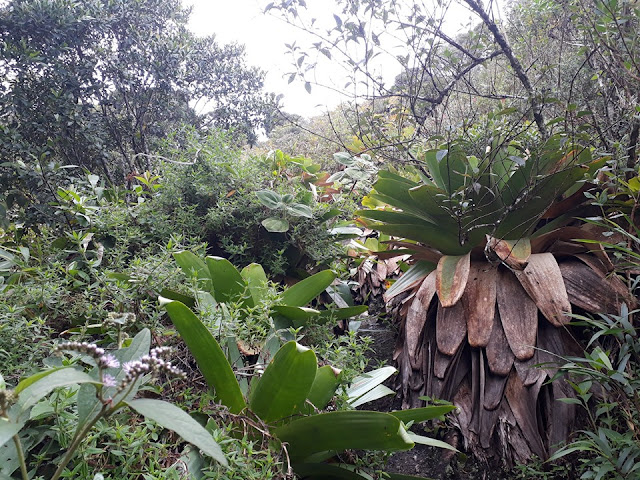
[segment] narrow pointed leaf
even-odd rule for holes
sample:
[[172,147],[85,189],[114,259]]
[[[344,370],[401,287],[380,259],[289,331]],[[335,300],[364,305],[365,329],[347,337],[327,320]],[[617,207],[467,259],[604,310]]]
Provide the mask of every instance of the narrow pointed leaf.
[[394,367],[386,366],[361,375],[354,378],[350,386],[346,391],[349,401],[353,401],[383,382],[398,371]]
[[171,319],[196,361],[208,385],[215,390],[216,397],[234,413],[240,413],[246,405],[237,380],[231,367],[219,344],[208,330],[189,308],[179,302],[174,301],[164,305]]
[[257,385],[252,390],[249,404],[252,411],[267,423],[287,418],[302,408],[313,384],[316,375],[317,365],[317,360],[313,351],[292,341],[282,346],[265,370]]
[[201,425],[183,410],[172,404],[161,400],[151,399],[136,399],[128,402],[129,406],[141,415],[180,435],[183,439],[199,448],[204,453],[223,465],[227,467],[228,463],[220,447],[213,439],[210,433]]
[[396,393],[389,388],[383,385],[378,385],[371,390],[352,402],[350,402],[350,407],[356,408],[369,402],[377,400],[386,396],[393,395]]
[[458,256],[453,256],[447,255],[442,257],[438,263],[436,281],[436,288],[440,302],[445,308],[452,307],[459,301],[463,294],[468,280],[470,268],[470,253]]
[[330,320],[335,321],[344,320],[361,314],[369,310],[367,305],[358,305],[354,306],[320,311],[320,315],[318,316],[318,320],[320,323],[325,322]]
[[468,342],[473,347],[485,347],[488,343],[492,332],[495,313],[497,277],[497,268],[487,262],[475,262],[470,263],[470,273],[462,300],[467,318]]
[[534,356],[538,326],[538,309],[535,303],[528,295],[512,272],[503,268],[499,271],[497,300],[500,317],[506,338],[513,353],[518,360],[525,361]]
[[534,301],[544,316],[555,326],[565,325],[570,321],[571,307],[560,269],[554,256],[550,253],[531,254],[528,266],[521,272],[514,272],[524,289]]
[[415,434],[411,432],[408,432],[408,436],[414,443],[429,446],[446,449],[451,451],[458,452],[453,446],[443,441],[420,435]]
[[397,295],[414,287],[421,281],[431,272],[435,270],[435,266],[433,263],[425,261],[419,261],[413,265],[385,292],[384,297],[385,301],[388,302]]
[[301,281],[289,288],[282,294],[280,302],[282,305],[302,307],[306,305],[320,294],[332,283],[336,276],[331,270],[324,270]]
[[235,302],[242,303],[248,306],[255,306],[247,285],[240,273],[230,261],[221,257],[207,256],[206,261],[209,270],[212,283],[214,297],[218,303],[230,303]]
[[284,426],[275,429],[275,435],[283,442],[287,442],[289,453],[293,462],[298,462],[317,452],[332,451],[340,451],[352,449],[394,451],[411,449],[414,445],[400,421],[395,417],[387,413],[366,411],[338,411],[305,417],[291,422]]

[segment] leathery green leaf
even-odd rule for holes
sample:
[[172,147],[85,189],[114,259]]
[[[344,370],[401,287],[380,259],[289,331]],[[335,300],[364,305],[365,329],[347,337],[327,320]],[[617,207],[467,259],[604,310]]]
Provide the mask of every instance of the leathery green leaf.
[[445,255],[463,255],[471,251],[475,245],[469,242],[460,246],[458,232],[444,230],[436,225],[389,224],[374,224],[368,226],[383,233],[399,237],[414,240],[430,247],[437,249]]
[[173,404],[161,400],[151,399],[136,399],[128,402],[129,406],[144,417],[150,419],[164,427],[175,432],[188,442],[196,446],[207,455],[223,465],[227,466],[228,464],[220,447],[213,439],[210,433],[201,425],[188,414]]
[[229,363],[219,344],[205,326],[188,307],[177,301],[166,303],[165,307],[173,323],[185,342],[196,361],[208,385],[215,390],[216,397],[234,413],[240,413],[246,405],[237,380]]
[[249,403],[251,410],[263,420],[268,423],[286,418],[299,411],[303,406],[315,379],[317,368],[317,360],[313,351],[292,341],[282,346],[268,365],[258,383],[252,390]]
[[[333,397],[337,388],[340,383],[340,371],[328,365],[326,365],[317,369],[315,378],[306,399],[314,405],[319,410],[324,409],[329,403]],[[307,406],[306,410],[310,414],[314,412],[311,406]]]
[[445,307],[450,307],[456,304],[460,299],[465,289],[467,282],[470,269],[470,252],[465,255],[455,256],[443,256],[440,260],[437,267],[436,286],[437,293],[441,304]]
[[274,434],[283,442],[288,443],[288,451],[293,462],[301,461],[313,454],[330,450],[340,451],[352,449],[394,451],[411,449],[414,445],[400,421],[395,417],[387,413],[367,411],[337,411],[300,418],[274,430]]
[[320,314],[320,311],[311,308],[301,307],[295,307],[284,305],[276,305],[271,308],[281,316],[287,319],[296,328],[306,325],[309,319],[316,317]]
[[336,277],[335,273],[329,270],[324,270],[313,275],[301,281],[289,288],[282,294],[280,303],[283,305],[299,307],[303,307],[320,294],[330,285]]
[[254,305],[257,305],[265,296],[268,280],[265,272],[262,266],[256,263],[252,263],[242,269],[241,274],[242,277],[245,281],[249,288],[249,290],[253,299]]
[[213,288],[213,294],[216,301],[225,303],[238,302],[246,304],[248,306],[254,306],[253,300],[248,289],[247,284],[240,273],[230,261],[221,257],[207,256],[206,261],[209,270]]
[[204,261],[193,253],[188,251],[173,253],[174,258],[185,274],[188,278],[196,277],[198,280],[198,285],[203,289],[207,291],[211,290],[211,278],[209,270]]

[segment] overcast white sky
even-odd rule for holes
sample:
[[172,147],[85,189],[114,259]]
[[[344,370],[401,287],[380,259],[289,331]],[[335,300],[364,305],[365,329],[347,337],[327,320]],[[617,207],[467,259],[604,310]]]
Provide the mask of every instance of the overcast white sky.
[[[190,25],[192,30],[199,35],[215,34],[220,43],[239,42],[246,46],[248,64],[260,67],[266,72],[266,90],[279,94],[284,94],[283,104],[286,111],[306,116],[310,116],[321,113],[336,106],[340,101],[352,97],[348,91],[342,98],[338,93],[325,89],[314,87],[311,94],[307,93],[302,82],[296,81],[291,84],[287,83],[288,73],[292,72],[291,59],[286,53],[285,43],[291,43],[306,36],[309,41],[306,34],[271,15],[263,15],[263,9],[269,0],[183,0],[184,5],[193,7]],[[345,71],[322,58],[323,62],[314,74],[318,83],[334,85],[339,91],[347,81]],[[323,15],[333,21],[332,13],[337,10],[333,0],[307,0],[308,7],[313,13],[314,17],[322,18]],[[454,31],[468,16],[463,9],[458,9],[452,17]],[[385,79],[392,80],[398,72],[389,70],[397,66],[388,63],[383,67],[378,67],[384,70]]]

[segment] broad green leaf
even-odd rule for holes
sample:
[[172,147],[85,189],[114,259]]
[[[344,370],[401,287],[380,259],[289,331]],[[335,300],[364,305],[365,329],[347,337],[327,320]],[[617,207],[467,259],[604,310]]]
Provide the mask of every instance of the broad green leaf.
[[240,273],[230,261],[221,257],[207,256],[206,261],[209,270],[212,283],[213,295],[217,302],[231,303],[235,302],[244,304],[248,306],[254,306],[253,300],[248,289],[247,284]]
[[301,480],[369,480],[373,477],[368,476],[370,475],[356,473],[345,466],[345,468],[332,464],[311,462],[309,463],[297,463],[292,466],[297,478]]
[[436,265],[430,262],[422,260],[414,264],[385,292],[384,297],[387,302],[397,295],[408,289],[413,285],[425,278],[428,274],[436,268]]
[[24,388],[20,394],[17,402],[23,411],[25,411],[50,393],[56,388],[85,383],[89,383],[98,384],[97,380],[84,372],[70,368],[63,368],[37,380],[37,381]]
[[264,421],[268,423],[288,417],[302,408],[316,376],[317,360],[313,351],[292,341],[282,346],[265,370],[257,385],[252,390],[249,404],[252,411]]
[[285,219],[274,217],[265,218],[261,223],[267,231],[274,233],[281,233],[289,231],[289,222]]
[[282,197],[277,193],[272,191],[266,190],[256,191],[256,195],[261,203],[265,206],[270,209],[276,209],[282,206]]
[[331,270],[324,270],[301,281],[286,290],[282,295],[280,301],[282,305],[302,307],[306,305],[320,294],[332,283],[336,276]]
[[351,407],[356,408],[366,403],[374,401],[389,395],[393,395],[396,393],[389,388],[383,385],[378,385],[363,395],[351,402],[350,403]]
[[216,397],[234,413],[240,413],[246,405],[237,380],[229,363],[218,343],[208,330],[189,308],[179,302],[175,301],[164,305],[173,323],[185,342],[196,361],[208,385],[215,390]]
[[43,378],[55,372],[69,367],[57,367],[50,369],[41,371],[35,374],[21,380],[16,387],[14,391],[15,394],[20,394],[24,389]]
[[188,251],[173,253],[174,258],[185,274],[189,278],[197,277],[199,287],[206,291],[210,290],[211,286],[209,269],[207,267],[204,261],[193,253]]
[[271,308],[281,316],[285,318],[296,328],[306,326],[308,320],[319,315],[320,311],[311,308],[303,307],[295,307],[284,305],[275,305]]
[[274,433],[283,442],[287,442],[290,456],[293,462],[301,461],[315,453],[332,450],[339,451],[351,449],[394,451],[411,449],[414,445],[400,421],[393,416],[382,412],[358,411],[340,411],[320,414],[301,418],[275,429]]
[[[340,383],[340,371],[336,371],[333,367],[326,365],[317,369],[314,381],[306,398],[318,409],[322,410],[327,406],[335,394],[337,388]],[[308,405],[309,414],[313,413],[313,409]]]
[[456,452],[458,452],[458,450],[449,444],[443,441],[424,436],[418,435],[411,432],[407,432],[409,437],[414,443],[446,449]]
[[310,207],[304,204],[294,203],[286,206],[286,210],[292,215],[300,217],[313,218],[313,213]]
[[25,425],[26,421],[13,422],[3,417],[0,417],[0,448],[9,441],[11,440],[14,435],[18,434]]
[[465,255],[455,256],[442,256],[437,266],[436,289],[440,303],[445,307],[450,307],[456,304],[460,299],[465,289],[467,282],[470,269],[470,253]]
[[184,411],[172,404],[161,400],[149,399],[136,399],[128,402],[129,406],[144,417],[150,419],[164,427],[175,432],[188,442],[196,446],[203,452],[226,467],[228,464],[220,447],[213,439],[210,433],[201,425]]
[[456,409],[455,405],[433,405],[431,406],[390,412],[389,413],[405,423],[413,422],[418,423],[440,417]]
[[366,373],[356,377],[353,380],[350,387],[346,391],[350,403],[357,399],[383,382],[398,371],[393,366],[385,366]]
[[264,297],[268,286],[268,280],[265,272],[262,266],[256,263],[252,263],[242,269],[241,274],[242,277],[247,284],[255,305],[259,304]]

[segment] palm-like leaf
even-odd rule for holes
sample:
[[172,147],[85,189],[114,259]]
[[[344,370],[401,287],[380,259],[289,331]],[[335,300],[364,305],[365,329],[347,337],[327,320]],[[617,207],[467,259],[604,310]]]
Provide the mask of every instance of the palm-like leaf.
[[584,187],[583,182],[604,160],[593,161],[588,150],[563,147],[562,138],[552,137],[541,151],[522,162],[513,161],[508,147],[479,161],[477,166],[456,147],[442,148],[425,153],[423,166],[431,178],[423,184],[382,172],[370,197],[386,207],[360,211],[363,223],[382,232],[406,239],[394,242],[416,257],[421,250],[429,253],[429,261],[438,261],[436,270],[410,269],[410,281],[402,282],[385,296],[388,304],[400,314],[400,344],[396,354],[405,406],[419,407],[421,395],[434,396],[451,400],[459,407],[458,424],[474,454],[486,458],[493,452],[508,452],[506,462],[524,460],[534,454],[544,458],[551,453],[552,445],[567,437],[573,417],[573,405],[556,403],[555,399],[573,395],[563,378],[544,383],[555,374],[555,368],[535,369],[535,364],[556,361],[557,356],[580,352],[565,330],[573,305],[590,312],[617,311],[623,302],[633,302],[619,280],[607,275],[612,265],[604,251],[574,240],[584,238],[597,240],[598,233],[580,226],[565,226],[574,219],[565,211],[556,223],[550,214],[545,220],[549,226],[536,235],[538,222],[554,203]]

